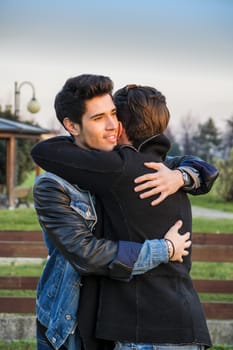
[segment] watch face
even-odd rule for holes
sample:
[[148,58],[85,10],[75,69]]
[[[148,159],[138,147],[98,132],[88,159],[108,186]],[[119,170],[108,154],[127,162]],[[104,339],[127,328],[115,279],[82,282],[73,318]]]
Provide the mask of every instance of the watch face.
[[184,185],[189,185],[189,181],[190,183],[189,178],[189,177],[187,173],[184,171],[182,171],[182,173],[184,181]]

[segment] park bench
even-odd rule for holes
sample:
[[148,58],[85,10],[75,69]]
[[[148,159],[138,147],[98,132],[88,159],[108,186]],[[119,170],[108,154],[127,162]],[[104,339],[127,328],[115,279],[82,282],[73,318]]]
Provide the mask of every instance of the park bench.
[[31,192],[32,188],[29,186],[25,186],[27,187],[15,187],[13,191],[13,195],[15,199],[15,206],[16,208],[20,206],[22,204],[26,204],[27,207],[30,207],[29,200],[29,196]]
[[[19,257],[36,258],[47,258],[47,251],[44,245],[41,231],[0,231],[0,257],[8,257],[15,258]],[[213,262],[228,262],[233,263],[233,234],[193,233],[193,243],[192,248],[193,252],[192,261]],[[0,296],[0,313],[31,313],[35,314],[35,297],[5,296]],[[202,302],[207,319],[228,320],[233,320],[233,302],[209,301]],[[38,281],[38,277],[8,276],[0,276],[0,290],[35,290]],[[220,293],[233,294],[233,280],[210,280],[200,279],[193,281],[196,289],[199,293]]]

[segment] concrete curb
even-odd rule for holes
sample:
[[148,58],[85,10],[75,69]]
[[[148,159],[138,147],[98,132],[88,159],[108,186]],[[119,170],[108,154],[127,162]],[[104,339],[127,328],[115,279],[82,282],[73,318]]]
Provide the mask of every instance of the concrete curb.
[[208,328],[211,335],[212,343],[215,344],[220,344],[233,345],[233,320],[207,320]]
[[[36,335],[36,316],[18,316],[6,314],[0,314],[0,339],[7,341],[18,339],[35,339]],[[233,320],[208,320],[207,322],[213,344],[218,344],[233,345]]]
[[35,339],[36,337],[36,317],[34,316],[21,316],[5,314],[0,314],[0,338],[6,341],[10,340],[9,341],[17,339]]

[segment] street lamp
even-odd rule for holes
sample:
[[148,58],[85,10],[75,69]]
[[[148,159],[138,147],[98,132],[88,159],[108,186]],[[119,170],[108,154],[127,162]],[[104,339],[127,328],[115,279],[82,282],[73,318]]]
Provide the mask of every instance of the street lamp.
[[32,97],[27,106],[28,111],[32,113],[36,113],[40,110],[40,106],[38,102],[35,97],[35,89],[32,83],[28,81],[25,81],[19,84],[16,81],[15,84],[15,94],[14,92],[15,100],[15,115],[18,116],[19,116],[20,108],[20,89],[21,89],[23,85],[30,85],[32,89],[33,93]]

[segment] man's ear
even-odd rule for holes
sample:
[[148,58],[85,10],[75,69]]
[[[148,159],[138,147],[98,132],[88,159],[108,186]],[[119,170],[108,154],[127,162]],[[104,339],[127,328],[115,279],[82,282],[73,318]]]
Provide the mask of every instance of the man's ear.
[[128,138],[126,134],[125,129],[122,124],[123,123],[119,122],[118,138],[118,144],[131,144],[131,143]]
[[63,124],[65,128],[71,135],[78,136],[80,133],[80,128],[79,124],[75,123],[72,121],[67,117],[65,117],[63,121]]
[[119,122],[118,127],[118,132],[117,139],[119,139],[121,137],[123,129],[123,126],[121,122],[119,120],[118,124]]

